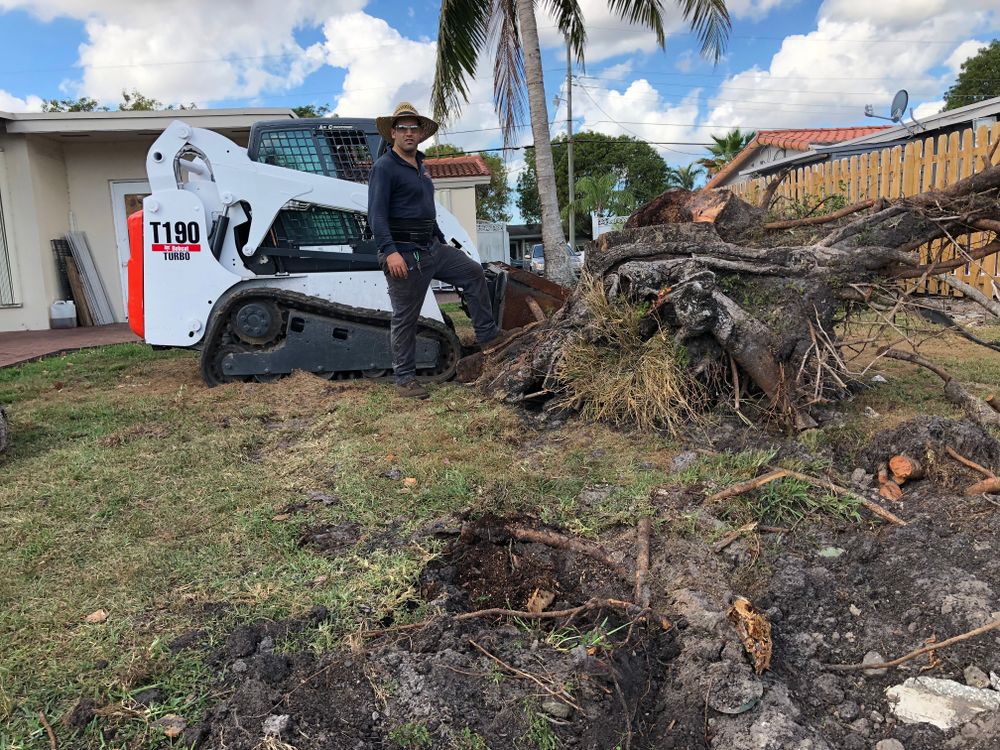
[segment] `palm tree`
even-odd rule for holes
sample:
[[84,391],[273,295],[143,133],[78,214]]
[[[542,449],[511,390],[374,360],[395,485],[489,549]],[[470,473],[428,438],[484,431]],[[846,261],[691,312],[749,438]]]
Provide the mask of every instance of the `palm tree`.
[[571,210],[586,214],[595,213],[600,216],[614,215],[618,216],[630,214],[635,207],[635,199],[629,188],[618,188],[621,177],[613,171],[597,176],[586,175],[575,182],[575,201],[563,209],[562,215],[565,219]]
[[[547,271],[559,283],[569,283],[574,276],[563,248],[565,242],[560,220],[535,11],[535,0],[442,0],[440,16],[435,79],[432,90],[432,107],[436,118],[445,122],[460,111],[462,101],[468,102],[467,77],[474,75],[481,55],[488,48],[494,50],[494,105],[500,120],[506,146],[513,141],[514,132],[523,117],[526,98],[534,143]],[[724,0],[675,0],[701,42],[702,52],[719,61],[731,25]],[[584,61],[586,33],[582,12],[578,0],[545,0],[544,7],[551,12],[570,49],[580,64]],[[665,44],[663,25],[663,0],[607,0],[610,7],[620,18],[653,30],[661,49]]]
[[721,137],[713,135],[712,138],[715,143],[707,148],[712,156],[701,159],[696,162],[705,167],[709,176],[716,174],[754,139],[756,135],[755,131],[742,132],[739,128],[735,128]]
[[667,183],[669,187],[676,188],[680,188],[691,191],[694,190],[698,180],[704,173],[705,170],[695,164],[690,164],[685,166],[676,168],[672,167],[668,167]]

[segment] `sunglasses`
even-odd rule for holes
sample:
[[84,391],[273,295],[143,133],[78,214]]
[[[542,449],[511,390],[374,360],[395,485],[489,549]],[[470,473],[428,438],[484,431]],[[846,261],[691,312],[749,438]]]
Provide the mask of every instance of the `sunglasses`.
[[422,130],[422,127],[419,125],[396,125],[392,128],[404,134],[409,133],[416,133]]

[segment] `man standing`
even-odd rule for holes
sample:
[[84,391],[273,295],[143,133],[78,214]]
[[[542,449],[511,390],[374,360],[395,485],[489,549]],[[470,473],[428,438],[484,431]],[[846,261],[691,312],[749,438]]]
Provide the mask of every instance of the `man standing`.
[[496,341],[501,334],[493,318],[490,296],[482,267],[460,250],[447,243],[436,221],[433,184],[417,145],[437,132],[437,122],[419,114],[411,104],[404,102],[398,105],[392,115],[375,119],[378,131],[392,147],[374,163],[369,180],[368,218],[379,252],[379,262],[386,275],[392,308],[391,337],[394,373],[397,391],[404,396],[425,399],[429,394],[416,380],[416,332],[419,313],[431,282],[436,279],[462,289],[472,318],[477,342],[482,345]]

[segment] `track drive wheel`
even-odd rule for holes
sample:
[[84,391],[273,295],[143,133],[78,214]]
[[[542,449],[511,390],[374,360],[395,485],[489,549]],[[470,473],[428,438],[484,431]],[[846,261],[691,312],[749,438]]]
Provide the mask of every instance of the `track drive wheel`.
[[231,376],[224,371],[224,361],[228,355],[250,351],[250,347],[237,343],[229,343],[221,346],[211,355],[211,360],[203,363],[203,375],[207,384],[211,387],[231,382],[246,382],[247,378],[240,376]]
[[275,303],[269,300],[250,300],[238,307],[232,314],[230,319],[232,332],[242,342],[252,345],[264,345],[272,343],[281,331],[282,319],[281,311]]

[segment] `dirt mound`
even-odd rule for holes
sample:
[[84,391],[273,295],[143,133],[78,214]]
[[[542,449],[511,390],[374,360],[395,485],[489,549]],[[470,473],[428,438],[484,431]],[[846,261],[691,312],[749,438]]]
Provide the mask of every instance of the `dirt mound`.
[[873,438],[872,445],[862,456],[863,465],[872,472],[894,455],[904,454],[933,466],[946,456],[945,448],[950,448],[961,455],[995,471],[1000,471],[1000,443],[982,427],[968,420],[952,420],[939,417],[921,416],[906,422],[893,429],[880,432]]

